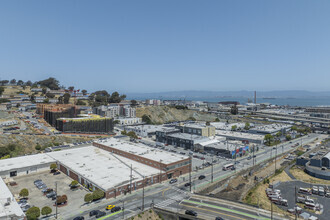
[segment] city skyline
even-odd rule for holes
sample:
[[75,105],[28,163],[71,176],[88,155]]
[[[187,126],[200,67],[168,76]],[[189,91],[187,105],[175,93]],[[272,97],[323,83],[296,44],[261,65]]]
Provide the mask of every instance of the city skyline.
[[291,90],[328,91],[330,48],[330,32],[326,27],[330,20],[329,9],[330,3],[326,1],[311,2],[307,1],[208,1],[207,3],[200,1],[168,1],[164,2],[142,1],[137,2],[109,1],[100,1],[96,4],[89,1],[24,2],[2,1],[0,9],[0,27],[3,33],[0,37],[0,79],[17,79],[37,81],[53,76],[66,86],[71,85],[91,91],[100,90],[117,91],[127,93],[142,93],[193,90],[214,91],[226,91],[255,90],[260,91]]

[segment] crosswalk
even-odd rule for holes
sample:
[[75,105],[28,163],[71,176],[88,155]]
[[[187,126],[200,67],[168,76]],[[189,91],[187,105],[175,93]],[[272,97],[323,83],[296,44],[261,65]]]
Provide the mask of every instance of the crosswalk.
[[162,208],[164,208],[174,203],[179,203],[184,199],[190,196],[189,193],[176,187],[172,187],[172,189],[179,193],[170,198],[156,204],[155,203],[155,207]]

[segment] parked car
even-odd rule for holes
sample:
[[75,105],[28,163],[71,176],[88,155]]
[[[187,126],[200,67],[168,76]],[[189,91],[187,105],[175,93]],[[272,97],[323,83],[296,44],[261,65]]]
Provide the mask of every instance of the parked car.
[[106,208],[106,210],[110,210],[114,208],[116,206],[114,205],[108,205]]
[[46,195],[47,198],[53,198],[51,197],[56,196],[56,192],[54,191],[51,192],[47,194]]
[[26,212],[30,207],[31,209],[31,206],[27,204],[28,205],[26,205],[22,207],[21,208],[23,212]]
[[216,217],[215,220],[225,220],[221,217]]
[[111,211],[112,213],[117,212],[121,210],[121,207],[117,206],[111,209]]
[[95,214],[96,218],[99,218],[106,215],[106,212],[101,211],[97,211],[97,212],[96,216]]
[[189,215],[197,217],[197,212],[196,212],[192,210],[186,210],[185,213],[187,215]]
[[84,217],[82,216],[77,216],[79,217],[76,217],[72,220],[84,220]]
[[90,211],[89,215],[90,217],[96,215],[98,212],[98,210],[93,210],[91,211]]
[[62,173],[59,171],[57,171],[52,174],[54,175],[58,175]]
[[198,179],[201,180],[206,178],[205,175],[200,175]]
[[38,179],[34,181],[34,185],[35,184],[38,182],[42,182],[42,180],[40,179]]
[[177,179],[171,179],[169,183],[172,184],[177,182]]

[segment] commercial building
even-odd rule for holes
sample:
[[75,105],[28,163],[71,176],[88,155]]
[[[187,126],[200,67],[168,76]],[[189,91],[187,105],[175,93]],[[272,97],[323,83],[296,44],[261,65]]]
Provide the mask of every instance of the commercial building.
[[167,136],[163,139],[163,143],[170,145],[186,148],[185,149],[197,150],[195,146],[197,144],[201,144],[201,143],[210,141],[211,139],[207,137],[196,135],[184,133],[173,133],[166,135]]
[[167,143],[167,135],[177,133],[181,132],[180,131],[179,129],[172,127],[164,127],[160,128],[160,129],[156,131],[156,141],[162,143]]
[[0,219],[22,220],[25,219],[25,215],[17,202],[5,183],[1,177],[0,178]]
[[227,140],[237,140],[242,141],[248,143],[264,144],[264,135],[246,133],[242,132],[229,131],[223,130],[216,130],[216,135],[219,136],[226,137]]
[[223,156],[229,158],[235,158],[235,156],[239,157],[243,156],[247,153],[249,152],[249,146],[240,144],[238,143],[231,143],[227,141],[222,141],[220,142],[208,144],[204,146],[204,151],[214,153],[220,156]]
[[56,129],[63,132],[70,133],[94,133],[92,134],[101,133],[101,134],[108,133],[112,133],[113,131],[113,120],[112,118],[90,117],[82,117],[80,118],[61,118],[57,119],[56,125]]
[[133,126],[125,126],[124,129],[125,130],[128,132],[131,131],[135,132],[138,136],[145,137],[151,137],[155,135],[157,130],[159,130],[163,128],[163,126],[161,125],[137,125]]
[[215,127],[211,126],[209,126],[198,124],[182,124],[184,125],[179,125],[175,127],[180,130],[181,133],[193,134],[196,135],[208,137],[213,136],[215,136]]
[[257,126],[253,128],[249,129],[249,133],[259,134],[264,135],[269,134],[274,135],[279,132],[280,132],[283,134],[284,134],[291,129],[292,125],[285,124],[281,124],[275,123],[277,124],[271,124],[267,125]]
[[[236,129],[237,130],[244,129],[245,125],[245,123],[231,123],[231,124],[223,122],[211,122],[210,125],[214,127],[215,127],[216,130],[222,130],[231,131],[234,126]],[[250,126],[252,126],[251,124]]]
[[101,116],[113,118],[123,117],[134,118],[136,117],[136,109],[131,107],[129,104],[119,104],[113,103],[115,104],[110,104],[107,106],[101,105],[103,106],[94,107],[93,109],[93,113]]

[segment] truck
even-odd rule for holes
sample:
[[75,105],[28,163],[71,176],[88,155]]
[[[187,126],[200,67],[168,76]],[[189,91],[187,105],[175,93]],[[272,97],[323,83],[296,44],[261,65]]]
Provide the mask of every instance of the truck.
[[324,196],[325,195],[324,188],[321,186],[319,186],[318,193],[320,196]]

